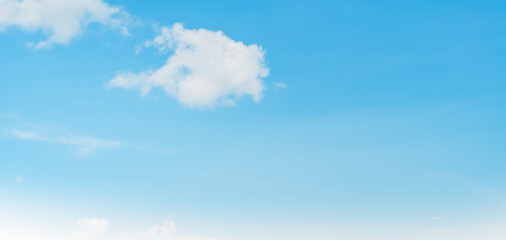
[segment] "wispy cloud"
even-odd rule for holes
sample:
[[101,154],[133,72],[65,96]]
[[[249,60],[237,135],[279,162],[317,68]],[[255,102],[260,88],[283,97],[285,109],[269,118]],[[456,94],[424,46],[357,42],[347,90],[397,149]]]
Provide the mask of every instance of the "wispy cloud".
[[279,82],[273,82],[274,86],[275,86],[276,90],[286,89],[288,87],[287,84]]
[[154,144],[135,143],[116,140],[117,139],[109,139],[93,136],[78,134],[63,127],[52,126],[26,121],[18,114],[14,112],[10,113],[0,113],[0,139],[7,140],[20,140],[52,144],[66,146],[73,150],[73,154],[80,156],[86,156],[101,150],[114,149],[118,148],[155,154],[160,155],[169,155],[174,153],[175,149],[164,147],[158,147]]
[[19,176],[15,178],[14,181],[16,183],[21,183],[25,181],[25,180],[23,176]]
[[430,218],[433,222],[438,223],[442,222],[443,218],[444,217],[438,216],[434,216]]
[[19,114],[15,112],[7,112],[5,113],[0,113],[0,119],[12,119],[10,120],[14,119],[19,118]]
[[11,136],[17,139],[33,141],[44,142],[73,146],[77,148],[77,154],[81,156],[89,155],[99,149],[109,149],[117,147],[122,144],[118,141],[108,140],[97,138],[92,137],[72,136],[44,136],[34,132],[26,131],[15,129],[10,129]]
[[161,88],[168,94],[174,97],[182,104],[191,108],[213,108],[217,106],[227,106],[234,105],[239,97],[246,95],[251,95],[254,101],[260,101],[264,87],[262,79],[269,75],[269,69],[265,66],[264,59],[265,51],[259,46],[255,44],[247,45],[241,42],[235,41],[225,35],[220,31],[212,31],[204,29],[185,29],[182,24],[177,23],[170,27],[163,27],[160,35],[151,41],[147,41],[144,45],[156,47],[161,51],[168,49],[174,50],[174,54],[169,57],[164,66],[156,70],[137,73],[126,72],[119,74],[108,83],[108,87],[119,87],[129,89],[138,89],[143,96],[149,93],[152,88],[157,87]]
[[11,129],[12,138],[13,137],[19,139],[37,141],[51,141],[50,139],[39,136],[36,134],[32,132],[23,131],[15,129]]

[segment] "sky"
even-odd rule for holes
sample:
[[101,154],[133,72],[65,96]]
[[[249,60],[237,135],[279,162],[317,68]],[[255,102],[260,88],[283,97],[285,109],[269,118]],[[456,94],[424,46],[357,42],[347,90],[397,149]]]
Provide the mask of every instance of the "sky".
[[506,83],[506,1],[335,1],[315,0],[243,1],[219,0],[215,1],[45,0],[0,0],[0,239],[17,240],[427,240],[506,240]]

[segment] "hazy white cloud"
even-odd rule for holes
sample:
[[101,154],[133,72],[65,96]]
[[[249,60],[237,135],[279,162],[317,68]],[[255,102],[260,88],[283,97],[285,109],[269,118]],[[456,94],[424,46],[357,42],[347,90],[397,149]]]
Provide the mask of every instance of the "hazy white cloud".
[[53,44],[67,44],[75,37],[82,32],[82,29],[91,23],[97,23],[121,30],[123,34],[128,34],[127,29],[121,23],[121,16],[126,14],[117,7],[111,6],[101,0],[0,0],[0,30],[13,26],[19,27],[25,30],[34,32],[41,31],[47,35],[48,39],[32,45],[36,48],[42,48],[47,47]]
[[107,219],[103,218],[84,218],[77,220],[77,225],[79,229],[79,230],[76,235],[77,240],[95,240],[102,239],[104,238],[107,231],[108,225],[109,227],[109,222]]
[[145,232],[133,233],[121,233],[119,236],[120,240],[172,240],[176,239],[176,231],[175,224],[172,222],[167,220],[162,224],[156,224],[148,228]]
[[[320,226],[316,225],[276,226],[243,228],[240,238],[236,229],[232,235],[222,232],[221,234],[229,235],[225,239],[234,239],[253,240],[260,239],[271,240],[288,239],[292,240],[323,239],[370,240],[483,240],[506,240],[506,225],[503,221],[495,224],[483,224],[478,221],[473,224],[432,225],[428,226],[418,223],[413,225],[407,224],[385,225],[381,224],[375,225],[340,226],[336,225]],[[4,214],[0,218],[0,239],[17,240],[216,240],[216,238],[188,234],[184,231],[179,231],[173,222],[168,220],[158,224],[154,224],[136,232],[131,229],[139,229],[139,223],[145,220],[128,223],[115,224],[104,218],[82,218],[77,221],[77,229],[62,222],[58,223],[41,222],[33,219],[22,219],[9,217]]]
[[198,236],[194,236],[182,235],[178,233],[175,225],[173,221],[166,220],[161,224],[155,224],[149,227],[143,232],[133,233],[129,232],[127,233],[123,232],[118,235],[118,240],[214,240],[216,239],[206,237]]
[[237,42],[226,36],[220,31],[212,31],[204,29],[185,29],[182,24],[177,23],[170,27],[162,27],[160,35],[153,40],[145,42],[145,46],[157,47],[161,51],[172,50],[173,54],[169,57],[164,65],[158,69],[139,73],[124,72],[119,74],[108,83],[108,87],[119,87],[129,89],[138,89],[144,97],[153,87],[160,87],[168,94],[176,98],[179,102],[188,107],[207,108],[213,108],[217,106],[225,106],[234,105],[239,97],[249,94],[256,102],[261,100],[264,87],[262,79],[269,75],[269,69],[265,66],[264,59],[265,51],[259,46],[255,44],[247,45],[241,42]]
[[34,141],[45,142],[73,146],[77,147],[78,155],[84,156],[92,153],[98,149],[108,149],[118,147],[121,143],[118,141],[113,141],[90,137],[70,136],[44,136],[33,132],[14,129],[11,129],[11,137],[18,139]]
[[[17,231],[0,223],[0,239],[17,240],[217,240],[215,239],[206,237],[181,234],[177,232],[174,222],[167,220],[161,224],[155,224],[146,228],[144,231],[136,232],[132,232],[131,228],[137,228],[137,226],[117,225],[111,229],[109,220],[105,218],[82,218],[76,221],[77,229],[71,230],[62,228],[61,232],[47,231],[39,232],[40,228],[32,225],[20,226],[15,226],[22,231]],[[58,229],[58,226],[52,226],[51,229]],[[44,225],[47,223],[39,223],[39,225]]]

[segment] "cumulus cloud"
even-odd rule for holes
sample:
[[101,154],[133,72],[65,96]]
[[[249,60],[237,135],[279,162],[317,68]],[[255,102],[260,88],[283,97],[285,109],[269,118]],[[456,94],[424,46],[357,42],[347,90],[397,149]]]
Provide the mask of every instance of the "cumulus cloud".
[[38,134],[34,132],[11,129],[10,136],[17,139],[44,142],[67,145],[77,147],[78,151],[78,155],[84,156],[92,153],[98,149],[108,149],[118,147],[121,143],[117,141],[106,140],[92,137],[68,136],[45,136]]
[[16,26],[28,31],[41,31],[48,35],[48,39],[34,44],[34,48],[42,48],[50,46],[53,44],[67,44],[74,38],[81,33],[82,29],[91,23],[97,23],[121,30],[123,34],[128,34],[127,30],[121,23],[121,15],[126,13],[121,12],[119,8],[111,6],[101,0],[4,0],[0,0],[0,30],[4,29],[11,26]]
[[118,74],[108,83],[108,87],[117,87],[139,90],[143,96],[149,93],[152,88],[157,87],[162,89],[168,94],[174,97],[182,104],[191,108],[213,108],[217,106],[227,106],[234,105],[239,97],[249,94],[256,103],[261,100],[264,87],[262,79],[269,75],[269,70],[265,65],[264,57],[265,51],[259,46],[255,44],[247,45],[241,42],[237,42],[226,36],[220,31],[212,31],[204,29],[185,29],[182,24],[177,23],[170,27],[163,27],[159,36],[152,40],[145,42],[145,46],[158,48],[162,52],[169,50],[173,53],[167,60],[163,66],[155,70],[137,73],[125,72]]

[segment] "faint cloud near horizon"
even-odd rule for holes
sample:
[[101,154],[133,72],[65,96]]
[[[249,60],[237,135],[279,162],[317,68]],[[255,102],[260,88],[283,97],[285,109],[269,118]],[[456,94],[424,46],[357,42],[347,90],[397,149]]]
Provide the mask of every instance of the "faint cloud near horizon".
[[[18,231],[15,229],[4,229],[0,233],[0,239],[19,240],[70,240],[218,240],[216,239],[198,234],[194,235],[187,231],[178,231],[174,222],[169,220],[157,223],[148,224],[139,228],[129,224],[125,226],[125,221],[121,224],[111,227],[111,223],[108,218],[98,217],[84,217],[76,220],[74,230],[58,232],[53,232],[47,231],[41,232],[36,228],[28,224],[23,226],[26,231]],[[139,223],[139,221],[134,219],[135,225],[145,225],[146,223]],[[43,226],[48,223],[38,224]],[[62,226],[51,226],[54,227],[64,227]]]

